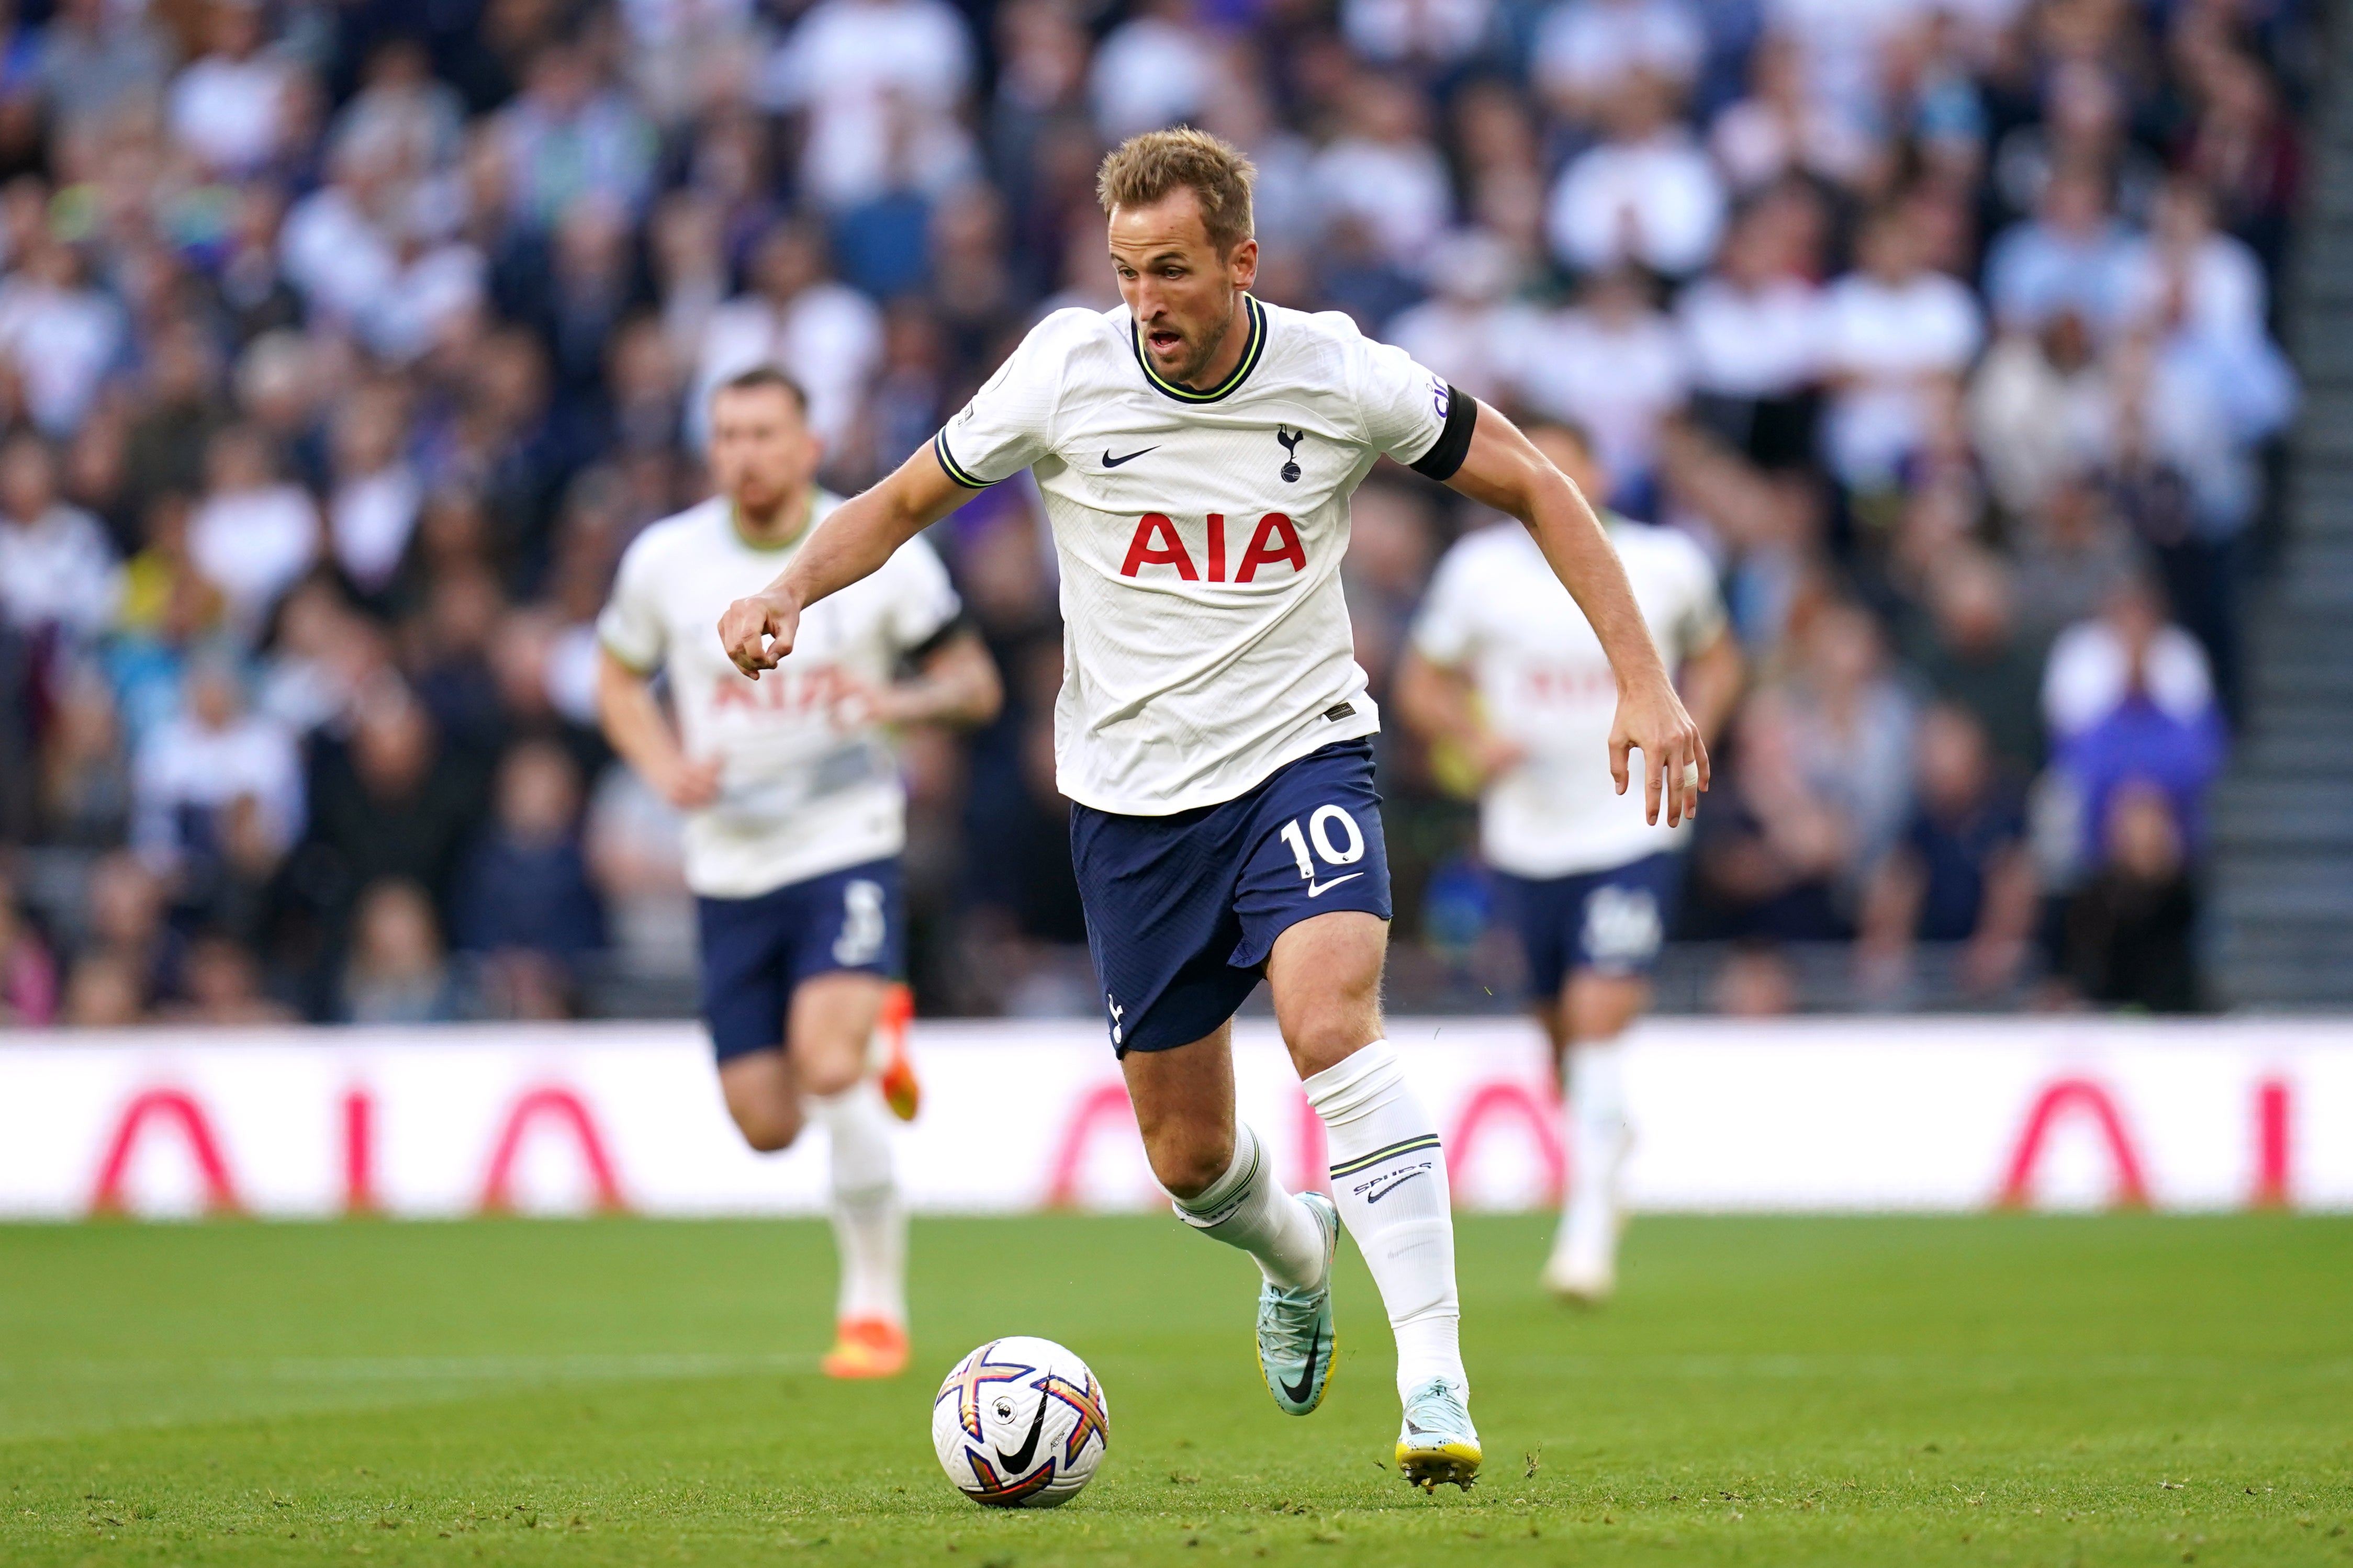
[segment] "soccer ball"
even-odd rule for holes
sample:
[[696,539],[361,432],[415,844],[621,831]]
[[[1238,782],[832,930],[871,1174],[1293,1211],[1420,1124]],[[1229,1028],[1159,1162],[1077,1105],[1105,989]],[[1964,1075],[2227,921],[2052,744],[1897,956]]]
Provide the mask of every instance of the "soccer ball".
[[1018,1336],[988,1342],[960,1361],[941,1384],[934,1406],[933,1433],[936,1454],[951,1482],[977,1503],[994,1507],[1056,1508],[1082,1491],[1100,1464],[1108,1444],[1108,1402],[1103,1389],[1081,1358],[1058,1343],[1036,1337]]

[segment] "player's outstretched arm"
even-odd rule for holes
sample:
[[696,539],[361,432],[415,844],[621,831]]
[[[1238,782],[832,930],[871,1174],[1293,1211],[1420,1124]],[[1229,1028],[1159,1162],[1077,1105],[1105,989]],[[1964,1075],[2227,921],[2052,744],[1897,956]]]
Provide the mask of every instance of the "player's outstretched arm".
[[816,528],[791,563],[761,593],[733,601],[718,622],[721,643],[739,669],[754,679],[791,652],[801,610],[879,570],[905,542],[962,504],[973,492],[949,479],[928,444],[889,477],[837,509]]
[[1518,518],[1531,531],[1550,565],[1591,623],[1611,663],[1619,695],[1609,745],[1610,772],[1620,795],[1629,785],[1630,751],[1642,752],[1646,820],[1656,823],[1662,803],[1671,826],[1697,812],[1697,795],[1710,787],[1710,763],[1699,730],[1681,700],[1644,622],[1622,565],[1592,510],[1573,484],[1509,420],[1482,402],[1464,462],[1447,482],[1462,495]]

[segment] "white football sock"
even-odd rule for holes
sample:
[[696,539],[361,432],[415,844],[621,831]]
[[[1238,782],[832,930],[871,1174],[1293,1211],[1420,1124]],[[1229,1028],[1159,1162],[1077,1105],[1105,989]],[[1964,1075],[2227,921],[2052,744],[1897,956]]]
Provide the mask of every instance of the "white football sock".
[[1401,1398],[1434,1377],[1445,1379],[1467,1399],[1467,1382],[1461,1358],[1450,1188],[1443,1152],[1432,1120],[1406,1085],[1394,1047],[1383,1039],[1366,1046],[1336,1066],[1304,1079],[1305,1093],[1326,1126],[1334,1190],[1339,1211],[1376,1280],[1395,1333],[1398,1357],[1398,1384]]
[[906,1216],[896,1187],[886,1112],[871,1080],[835,1095],[803,1097],[810,1120],[826,1127],[830,1142],[831,1217],[839,1258],[839,1319],[878,1318],[902,1327],[906,1321],[905,1284]]
[[1222,1242],[1249,1253],[1258,1263],[1265,1279],[1281,1288],[1301,1289],[1318,1285],[1324,1269],[1323,1230],[1306,1206],[1282,1187],[1259,1138],[1247,1123],[1236,1122],[1233,1156],[1226,1172],[1204,1192],[1191,1198],[1171,1197],[1175,1212],[1183,1222]]
[[1614,1268],[1618,1225],[1620,1173],[1630,1139],[1623,1077],[1624,1036],[1576,1043],[1568,1047],[1567,1097],[1564,1114],[1573,1176],[1564,1195],[1561,1243],[1583,1268]]

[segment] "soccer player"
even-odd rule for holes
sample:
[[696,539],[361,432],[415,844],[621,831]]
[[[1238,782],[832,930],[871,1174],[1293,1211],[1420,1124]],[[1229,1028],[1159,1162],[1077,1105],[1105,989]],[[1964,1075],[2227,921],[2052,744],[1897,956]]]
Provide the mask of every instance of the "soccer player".
[[[1611,744],[1617,687],[1611,655],[1554,577],[1527,531],[1500,523],[1468,534],[1442,560],[1412,631],[1397,692],[1402,717],[1428,739],[1457,747],[1482,782],[1480,844],[1526,950],[1535,1004],[1563,1084],[1574,1177],[1543,1283],[1564,1298],[1595,1303],[1612,1293],[1620,1223],[1620,1177],[1631,1138],[1624,1105],[1621,1036],[1650,1001],[1649,977],[1675,910],[1687,826],[1659,822],[1604,787],[1599,763]],[[1686,535],[1604,513],[1602,521],[1663,659],[1679,668],[1682,694],[1704,739],[1712,739],[1737,697],[1743,672],[1708,558]],[[1556,425],[1530,428],[1529,440],[1587,496],[1608,494],[1608,480],[1583,434]]]
[[[1331,1258],[1344,1219],[1373,1272],[1394,1331],[1404,1420],[1395,1460],[1411,1481],[1470,1483],[1481,1462],[1461,1359],[1446,1164],[1433,1121],[1407,1084],[1377,1007],[1391,904],[1369,743],[1379,720],[1356,661],[1339,574],[1353,489],[1383,454],[1525,520],[1615,657],[1624,695],[1612,746],[1621,780],[1629,744],[1643,749],[1651,801],[1678,821],[1704,783],[1704,755],[1601,530],[1569,484],[1508,422],[1335,314],[1306,315],[1256,300],[1250,163],[1214,136],[1183,129],[1143,134],[1112,153],[1098,174],[1120,308],[1058,310],[1042,320],[924,453],[837,511],[775,584],[729,607],[720,638],[748,674],[798,658],[801,617],[882,565],[899,544],[982,487],[1029,468],[1044,495],[1060,563],[1067,668],[1057,708],[1057,784],[1073,803],[1071,842],[1109,1026],[1153,1169],[1185,1222],[1251,1254],[1264,1277],[1257,1325],[1262,1373],[1279,1407],[1302,1415],[1317,1407],[1332,1364]],[[1229,1019],[1262,976],[1270,984],[1281,1034],[1328,1135],[1335,1200],[1284,1191],[1255,1132],[1235,1120]]]
[[[904,842],[904,798],[888,727],[923,721],[986,722],[1001,701],[997,675],[928,543],[903,539],[854,587],[809,610],[789,674],[756,686],[735,668],[712,629],[716,616],[804,552],[815,524],[841,503],[812,482],[821,453],[800,387],[774,368],[753,368],[721,384],[711,396],[708,456],[714,498],[645,530],[624,553],[610,603],[600,616],[599,713],[614,748],[685,816],[685,870],[698,907],[702,1001],[726,1106],[748,1144],[764,1152],[786,1149],[811,1121],[829,1133],[832,1216],[841,1264],[836,1344],[821,1364],[834,1377],[892,1376],[907,1361],[903,1214],[897,1194],[882,1105],[867,1076],[868,1049],[902,953],[899,856]],[[666,719],[651,684],[665,674],[678,725]]]

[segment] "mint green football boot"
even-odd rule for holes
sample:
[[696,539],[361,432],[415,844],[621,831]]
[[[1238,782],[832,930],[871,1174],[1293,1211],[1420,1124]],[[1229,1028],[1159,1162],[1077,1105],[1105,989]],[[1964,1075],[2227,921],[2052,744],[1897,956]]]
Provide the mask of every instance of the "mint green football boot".
[[1394,1455],[1398,1469],[1408,1481],[1430,1492],[1440,1482],[1451,1482],[1467,1492],[1477,1474],[1483,1456],[1464,1400],[1444,1379],[1435,1377],[1415,1390],[1406,1402],[1403,1425]]
[[1279,1408],[1288,1415],[1305,1415],[1314,1411],[1323,1399],[1332,1368],[1335,1345],[1330,1289],[1339,1224],[1335,1205],[1321,1193],[1298,1194],[1323,1230],[1324,1266],[1321,1282],[1311,1289],[1283,1289],[1267,1281],[1261,1286],[1257,1321],[1257,1345],[1262,1376]]

